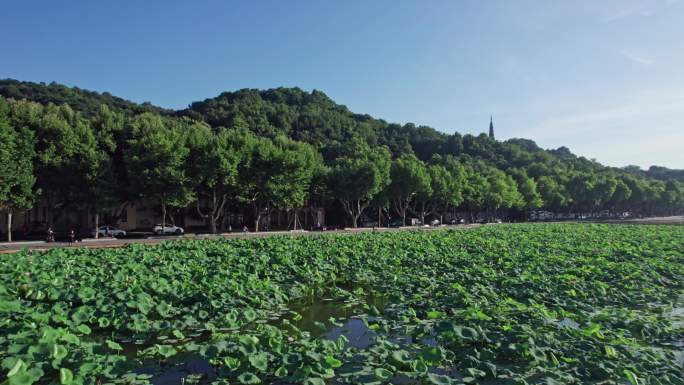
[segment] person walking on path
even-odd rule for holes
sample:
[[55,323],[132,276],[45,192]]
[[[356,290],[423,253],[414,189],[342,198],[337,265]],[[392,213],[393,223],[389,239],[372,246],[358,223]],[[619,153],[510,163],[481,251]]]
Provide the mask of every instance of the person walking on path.
[[55,241],[54,232],[51,227],[48,227],[47,232],[46,238],[46,242],[53,242]]

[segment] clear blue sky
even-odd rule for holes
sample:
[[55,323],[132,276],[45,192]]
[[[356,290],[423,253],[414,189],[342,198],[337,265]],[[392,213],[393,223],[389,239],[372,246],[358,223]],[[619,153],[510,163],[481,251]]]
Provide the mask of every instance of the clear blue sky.
[[489,115],[493,113],[498,138],[527,137],[550,149],[566,144],[576,153],[613,166],[655,164],[684,169],[684,0],[472,1],[313,1],[52,1],[10,0],[3,2],[0,18],[1,49],[0,76],[33,81],[54,81],[172,108],[181,108],[193,101],[212,97],[224,90],[297,86],[308,90],[319,89],[356,112],[367,113],[393,122],[426,124],[445,132],[479,133],[487,130]]

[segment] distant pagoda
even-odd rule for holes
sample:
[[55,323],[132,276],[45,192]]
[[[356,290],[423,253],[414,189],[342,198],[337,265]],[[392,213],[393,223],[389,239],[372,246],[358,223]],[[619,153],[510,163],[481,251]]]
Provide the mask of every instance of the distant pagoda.
[[493,118],[494,117],[490,116],[489,134],[489,136],[491,139],[495,139],[494,130],[493,122]]

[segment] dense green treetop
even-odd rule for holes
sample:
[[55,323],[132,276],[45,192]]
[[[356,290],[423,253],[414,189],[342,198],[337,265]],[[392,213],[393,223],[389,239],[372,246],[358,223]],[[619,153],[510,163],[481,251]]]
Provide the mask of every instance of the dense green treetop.
[[0,95],[17,100],[25,99],[42,104],[52,103],[57,105],[68,104],[75,110],[80,112],[87,116],[91,116],[97,113],[103,104],[115,110],[130,113],[153,112],[163,114],[170,114],[174,111],[154,106],[148,102],[139,104],[114,96],[107,92],[101,93],[85,90],[75,87],[70,87],[53,82],[49,84],[19,81],[11,79],[0,79]]

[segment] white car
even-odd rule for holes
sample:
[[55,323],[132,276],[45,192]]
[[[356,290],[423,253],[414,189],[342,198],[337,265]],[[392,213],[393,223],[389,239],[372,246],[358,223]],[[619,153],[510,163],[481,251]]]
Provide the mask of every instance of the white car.
[[184,229],[181,227],[169,224],[162,226],[162,224],[156,224],[153,229],[153,233],[156,235],[164,235],[171,234],[180,235],[184,234]]
[[[106,225],[108,226],[102,226],[98,228],[97,233],[99,237],[125,237],[126,235],[126,231],[116,227]],[[91,235],[95,236],[96,232],[94,229]]]

